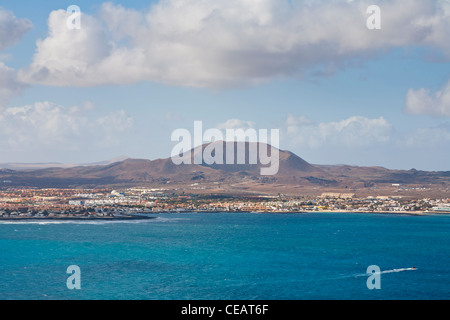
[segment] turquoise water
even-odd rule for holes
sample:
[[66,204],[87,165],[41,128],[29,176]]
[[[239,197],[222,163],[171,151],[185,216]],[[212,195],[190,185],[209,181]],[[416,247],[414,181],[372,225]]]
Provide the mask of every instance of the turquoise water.
[[[192,214],[160,214],[151,220],[122,222],[80,222],[16,223],[0,222],[0,299],[213,299],[217,300],[240,299],[276,300],[283,299],[448,299],[450,295],[450,216],[410,216],[355,214],[274,214],[196,213]],[[366,283],[367,279],[366,270],[369,265],[378,265],[382,271],[380,290],[368,290]],[[81,290],[68,290],[66,268],[71,265],[78,265],[81,270]],[[418,270],[407,270],[414,266]]]

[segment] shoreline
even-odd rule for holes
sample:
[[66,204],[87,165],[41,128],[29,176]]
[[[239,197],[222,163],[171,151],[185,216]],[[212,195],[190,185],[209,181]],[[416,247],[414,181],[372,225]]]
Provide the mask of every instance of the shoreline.
[[156,214],[189,213],[205,213],[203,214],[212,213],[245,213],[268,214],[304,214],[331,213],[354,214],[370,214],[403,215],[419,216],[436,215],[444,215],[450,213],[444,212],[420,211],[361,211],[363,210],[357,211],[335,210],[321,210],[315,211],[299,210],[297,211],[175,211],[162,211],[152,213]]
[[[266,214],[318,214],[322,213],[349,214],[369,214],[392,215],[424,216],[439,215],[445,215],[449,213],[443,212],[408,211],[356,211],[334,210],[326,210],[322,211],[252,211],[254,212],[246,211],[215,211],[205,212],[199,211],[180,211],[174,212],[170,211],[166,211],[151,213],[145,213],[148,214],[160,215],[158,214],[197,213],[207,214],[210,213],[243,213]],[[139,215],[124,215],[120,216],[91,216],[85,217],[67,216],[35,217],[12,216],[6,217],[0,216],[0,222],[3,221],[116,221],[139,220],[144,220],[155,219],[157,216]]]
[[101,216],[95,217],[77,217],[63,216],[59,217],[55,216],[49,217],[0,217],[0,221],[100,221],[98,220],[105,221],[111,221],[138,220],[142,220],[155,219],[156,217],[145,216],[131,215],[124,216],[117,216],[99,217]]

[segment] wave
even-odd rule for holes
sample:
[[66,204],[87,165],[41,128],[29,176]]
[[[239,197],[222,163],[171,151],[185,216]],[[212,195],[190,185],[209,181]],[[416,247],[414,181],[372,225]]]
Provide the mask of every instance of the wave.
[[35,220],[10,221],[0,221],[0,225],[58,225],[65,224],[88,225],[98,225],[121,224],[140,224],[144,223],[165,222],[175,222],[181,220],[189,220],[185,218],[170,218],[156,217],[153,219],[131,220],[98,220],[92,221],[72,220],[74,221],[68,220],[43,220],[39,221]]
[[169,218],[161,217],[157,217],[157,218],[153,220],[156,222],[175,222],[180,221],[191,220],[188,218]]
[[138,221],[140,222],[134,221],[2,221],[1,220],[0,225],[62,225],[66,224],[85,225],[97,225],[116,224],[120,224],[141,223],[145,221]]

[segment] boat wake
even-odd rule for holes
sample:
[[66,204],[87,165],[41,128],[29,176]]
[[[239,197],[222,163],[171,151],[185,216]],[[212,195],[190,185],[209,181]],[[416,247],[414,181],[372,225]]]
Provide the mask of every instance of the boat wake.
[[408,268],[400,268],[396,269],[386,270],[380,272],[372,273],[368,273],[358,274],[354,276],[356,277],[366,277],[375,274],[383,274],[396,273],[408,271],[416,271],[419,269],[415,267],[410,267]]
[[394,273],[408,271],[414,271],[419,270],[415,267],[410,267],[412,268],[405,268],[395,269],[383,271],[380,272],[380,274]]

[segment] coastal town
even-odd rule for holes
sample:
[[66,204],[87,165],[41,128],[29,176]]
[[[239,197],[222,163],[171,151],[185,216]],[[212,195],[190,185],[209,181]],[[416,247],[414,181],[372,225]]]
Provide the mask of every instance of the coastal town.
[[29,218],[52,218],[72,217],[95,218],[103,217],[108,218],[128,216],[135,214],[158,213],[197,212],[248,212],[271,213],[324,212],[343,212],[417,214],[431,214],[450,213],[450,198],[440,199],[406,199],[400,196],[374,196],[358,197],[351,193],[323,193],[318,197],[306,196],[285,196],[281,194],[276,196],[232,195],[197,194],[179,194],[160,188],[139,188],[135,187],[122,190],[102,189],[49,189],[27,188],[11,188],[0,190],[0,219]]

